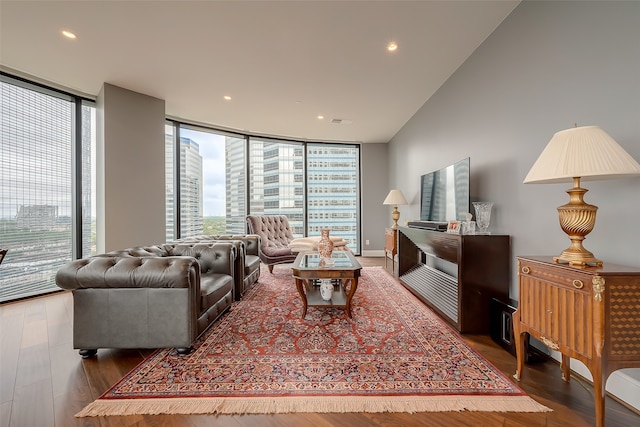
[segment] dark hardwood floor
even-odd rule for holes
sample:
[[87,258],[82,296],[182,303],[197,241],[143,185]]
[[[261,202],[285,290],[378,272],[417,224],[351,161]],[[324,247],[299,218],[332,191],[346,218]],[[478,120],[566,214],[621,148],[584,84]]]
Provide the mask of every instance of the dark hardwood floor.
[[[561,380],[560,369],[555,361],[526,365],[524,379],[519,385],[535,400],[553,409],[551,413],[490,413],[472,412],[450,413],[392,413],[306,414],[215,416],[209,415],[189,416],[171,415],[74,418],[74,414],[97,398],[118,380],[150,354],[150,350],[99,350],[97,358],[82,360],[72,346],[72,295],[64,292],[0,306],[0,426],[14,427],[125,426],[238,426],[246,427],[263,426],[402,426],[566,426],[577,427],[594,425],[593,397],[591,385],[582,379],[574,378],[568,383]],[[484,335],[464,336],[470,345],[511,378],[515,370],[515,358]],[[640,415],[607,396],[606,403],[606,426],[640,426]],[[359,258],[363,266],[384,265],[384,258]]]

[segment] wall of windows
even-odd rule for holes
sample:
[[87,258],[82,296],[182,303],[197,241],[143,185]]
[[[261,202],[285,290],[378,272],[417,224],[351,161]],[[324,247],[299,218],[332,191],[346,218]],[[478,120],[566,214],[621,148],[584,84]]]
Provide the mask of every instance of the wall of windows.
[[[58,290],[55,284],[55,274],[61,265],[73,259],[93,255],[96,251],[96,110],[93,101],[0,73],[0,248],[9,250],[0,267],[0,302]],[[349,245],[356,253],[360,253],[359,240],[359,146],[347,144],[319,144],[257,137],[225,132],[168,121],[165,126],[166,212],[166,241],[199,234],[245,233],[246,214],[284,214],[288,216],[296,237],[318,235],[320,228],[327,227],[349,240]]]
[[[232,134],[171,122],[166,130],[167,198],[167,240],[171,241],[175,236],[186,237],[201,234],[242,234],[246,231],[245,218],[246,214],[286,214],[295,237],[320,235],[320,228],[329,227],[334,234],[345,238],[354,252],[360,254],[360,146],[352,144],[334,144],[310,143]],[[174,217],[174,212],[180,212],[179,218]]]
[[0,199],[0,248],[9,250],[0,267],[0,302],[58,290],[55,284],[55,274],[60,266],[78,256],[86,256],[95,252],[95,163],[95,108],[77,97],[34,85],[3,74],[0,80]]

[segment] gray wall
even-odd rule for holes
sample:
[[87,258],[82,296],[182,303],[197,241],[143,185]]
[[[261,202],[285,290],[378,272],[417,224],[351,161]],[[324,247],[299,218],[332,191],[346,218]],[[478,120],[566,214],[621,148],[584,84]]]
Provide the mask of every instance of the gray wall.
[[165,164],[164,145],[165,101],[105,83],[97,99],[97,185],[104,190],[98,192],[97,209],[98,253],[140,245],[154,244],[165,241]]
[[[421,174],[447,165],[467,156],[471,158],[472,200],[482,199],[495,202],[490,232],[511,234],[513,255],[556,255],[569,246],[569,240],[559,226],[556,208],[569,200],[565,192],[572,184],[522,184],[524,177],[555,132],[577,125],[599,125],[636,159],[640,157],[640,2],[538,2],[524,1],[512,13],[390,142],[390,187],[400,187],[411,202],[409,217],[419,217],[419,179]],[[586,238],[584,245],[603,261],[640,267],[640,226],[636,218],[640,208],[640,177],[620,180],[583,182],[583,187],[590,189],[584,200],[599,207],[595,230]],[[510,294],[517,299],[517,278],[514,266]]]
[[[390,227],[393,223],[391,216],[391,207],[381,205],[390,190],[388,185],[389,181],[388,166],[388,144],[378,144],[369,143],[361,145],[361,198],[362,220],[361,224],[362,242],[362,256],[383,256],[383,250],[385,242],[385,227]],[[402,207],[398,207],[402,214]],[[369,245],[365,244],[369,239]]]

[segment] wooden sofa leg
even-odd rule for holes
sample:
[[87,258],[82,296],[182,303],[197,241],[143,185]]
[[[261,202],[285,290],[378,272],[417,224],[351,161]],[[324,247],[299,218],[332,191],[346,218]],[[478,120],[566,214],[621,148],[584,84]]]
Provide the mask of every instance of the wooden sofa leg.
[[272,273],[273,273],[273,271],[274,265],[268,265],[269,272]]

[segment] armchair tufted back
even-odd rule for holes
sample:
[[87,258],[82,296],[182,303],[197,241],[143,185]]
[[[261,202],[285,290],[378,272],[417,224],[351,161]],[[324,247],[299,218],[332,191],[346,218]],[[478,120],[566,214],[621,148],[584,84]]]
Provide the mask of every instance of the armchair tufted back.
[[277,248],[288,247],[288,245],[294,237],[289,225],[287,216],[283,215],[248,215],[246,218],[249,233],[261,236],[261,244],[262,248],[266,248],[273,247]]
[[102,257],[110,257],[114,256],[125,257],[165,257],[170,255],[170,248],[165,245],[152,245],[150,246],[145,246],[133,247],[121,250],[116,250],[101,254],[95,256]]
[[202,243],[198,244],[179,244],[173,247],[172,255],[193,257],[199,262],[201,273],[206,274],[212,272],[223,272],[234,277],[234,271],[233,267],[236,255],[236,247],[231,243]]

